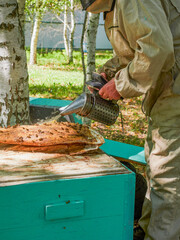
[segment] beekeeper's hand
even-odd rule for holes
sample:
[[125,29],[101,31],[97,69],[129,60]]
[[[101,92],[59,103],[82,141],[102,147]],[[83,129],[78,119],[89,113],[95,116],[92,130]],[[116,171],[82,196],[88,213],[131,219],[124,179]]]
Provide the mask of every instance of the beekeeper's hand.
[[110,100],[117,100],[121,99],[121,96],[116,89],[114,78],[112,79],[99,90],[99,94],[102,98]]

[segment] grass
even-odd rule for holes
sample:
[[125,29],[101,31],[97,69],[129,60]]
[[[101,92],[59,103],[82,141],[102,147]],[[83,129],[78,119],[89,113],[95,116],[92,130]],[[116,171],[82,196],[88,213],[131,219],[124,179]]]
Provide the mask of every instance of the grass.
[[[83,87],[83,72],[81,60],[81,55],[79,51],[74,51],[74,64],[67,64],[66,56],[64,51],[58,51],[52,51],[48,52],[44,51],[37,54],[37,65],[32,66],[28,65],[29,79],[29,83],[30,95],[36,97],[44,97],[60,99],[67,99],[72,100],[76,98],[82,91]],[[112,55],[112,51],[106,51],[102,52],[97,52],[96,61],[96,66],[97,68],[103,65]],[[27,59],[29,63],[29,57],[30,53],[27,50]],[[87,57],[85,54],[85,62]]]
[[59,99],[68,99],[70,100],[75,98],[82,92],[83,80],[83,75],[81,72],[60,70],[51,69],[51,67],[35,66],[30,66],[28,67],[29,75],[29,87],[31,96],[39,97],[43,97]]
[[[74,51],[73,58],[74,61],[73,64],[68,64],[67,62],[67,58],[64,51],[62,50],[58,50],[56,51],[49,51],[51,52],[45,51],[39,51],[37,55],[37,62],[38,66],[49,67],[52,69],[57,70],[62,70],[69,71],[67,70],[76,71],[80,71],[82,74],[82,70],[81,53],[78,51]],[[112,51],[97,51],[96,56],[96,68],[98,68],[103,65],[106,61],[112,57]],[[27,53],[27,60],[29,61],[30,54],[28,50]],[[85,62],[87,59],[87,55],[85,52]]]
[[[66,56],[64,51],[53,51],[49,52],[45,51],[40,51],[37,56],[37,65],[33,66],[28,65],[29,77],[29,82],[30,96],[37,97],[42,97],[58,99],[66,99],[71,100],[75,99],[78,95],[82,93],[83,85],[83,77],[81,60],[81,56],[80,52],[76,51],[74,53],[74,64],[67,64]],[[92,128],[101,133],[105,137],[110,139],[127,143],[143,147],[147,129],[147,122],[145,117],[141,110],[141,98],[135,98],[133,99],[127,99],[119,102],[123,118],[123,129],[122,126],[122,118],[119,116],[115,124],[109,127],[102,124],[96,122],[92,122]],[[112,57],[112,51],[98,51],[96,54],[96,67],[98,68],[103,65],[106,61]],[[29,61],[29,51],[27,51],[27,58]],[[86,55],[85,58],[86,61]]]

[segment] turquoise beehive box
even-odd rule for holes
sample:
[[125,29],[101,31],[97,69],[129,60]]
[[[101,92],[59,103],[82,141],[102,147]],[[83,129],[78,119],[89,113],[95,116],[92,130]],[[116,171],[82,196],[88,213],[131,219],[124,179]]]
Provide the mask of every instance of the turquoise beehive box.
[[131,240],[133,233],[133,223],[135,184],[135,174],[133,173],[112,157],[108,156],[100,151],[80,156],[67,156],[59,157],[50,154],[36,153],[25,153],[3,152],[1,149],[0,154],[1,157],[0,162],[0,240]]

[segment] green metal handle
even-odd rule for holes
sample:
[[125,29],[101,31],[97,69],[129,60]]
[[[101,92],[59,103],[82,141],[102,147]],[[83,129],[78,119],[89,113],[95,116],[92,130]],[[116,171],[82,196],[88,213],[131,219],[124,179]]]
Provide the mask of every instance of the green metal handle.
[[53,204],[47,205],[45,207],[45,219],[48,220],[54,220],[68,218],[79,217],[84,215],[84,201],[68,201],[66,202],[62,202],[57,204]]

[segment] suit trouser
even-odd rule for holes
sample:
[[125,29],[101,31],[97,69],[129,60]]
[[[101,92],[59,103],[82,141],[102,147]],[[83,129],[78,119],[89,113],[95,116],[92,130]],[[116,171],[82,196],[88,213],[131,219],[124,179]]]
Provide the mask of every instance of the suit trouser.
[[145,240],[180,240],[180,95],[174,95],[170,89],[168,90],[164,91],[155,104],[151,112],[151,116],[149,120],[149,125],[147,139],[145,145],[145,152],[147,163],[147,174],[148,188],[143,206],[142,216],[139,222],[141,227],[144,229],[146,235]]

